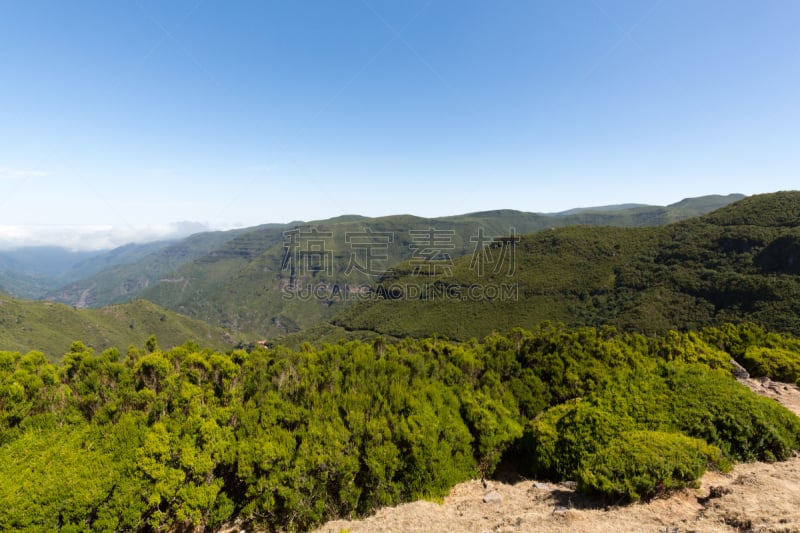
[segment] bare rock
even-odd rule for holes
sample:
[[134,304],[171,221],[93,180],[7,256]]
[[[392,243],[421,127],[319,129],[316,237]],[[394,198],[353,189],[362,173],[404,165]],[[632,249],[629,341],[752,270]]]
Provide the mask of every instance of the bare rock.
[[731,371],[734,377],[738,379],[748,379],[750,376],[748,371],[740,364],[733,359],[731,359],[730,362],[732,369]]
[[502,503],[502,496],[496,491],[486,493],[483,497],[483,503]]
[[698,497],[697,500],[701,505],[707,505],[710,500],[723,497],[725,495],[730,494],[733,492],[731,488],[726,486],[711,486],[709,492],[708,496],[704,497]]

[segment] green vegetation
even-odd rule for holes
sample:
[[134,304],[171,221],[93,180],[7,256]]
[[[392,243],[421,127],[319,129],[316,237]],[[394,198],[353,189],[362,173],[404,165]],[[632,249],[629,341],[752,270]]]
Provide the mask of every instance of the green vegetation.
[[608,498],[635,500],[657,496],[669,491],[689,486],[697,488],[698,480],[709,464],[719,466],[721,455],[719,449],[699,439],[694,439],[681,434],[652,431],[635,431],[620,435],[590,457],[579,473],[579,485],[582,491]]
[[522,451],[531,458],[529,473],[554,479],[577,479],[584,490],[617,500],[652,496],[669,489],[692,485],[708,464],[726,470],[729,461],[773,461],[789,459],[800,441],[800,422],[775,402],[755,395],[731,379],[727,372],[711,370],[704,364],[659,361],[656,368],[644,372],[640,370],[616,376],[612,382],[577,402],[553,407],[528,425]]
[[767,377],[784,382],[800,384],[800,341],[795,337],[789,335],[766,331],[754,323],[745,323],[738,326],[727,324],[720,328],[708,328],[702,332],[702,336],[709,342],[715,344],[731,354],[753,377]]
[[229,231],[205,232],[187,237],[175,243],[163,242],[144,245],[127,245],[107,252],[100,257],[79,264],[72,268],[69,279],[70,283],[61,283],[47,292],[45,298],[51,300],[80,307],[99,307],[128,301],[134,298],[144,289],[165,279],[175,279],[169,274],[181,266],[204,256],[225,245],[229,241],[246,231],[244,230],[231,230]]
[[[141,349],[94,351],[77,341],[56,365],[39,353],[0,352],[0,479],[0,530],[41,531],[149,531],[198,528],[213,529],[236,518],[263,529],[305,530],[330,518],[362,516],[381,506],[421,498],[437,500],[456,483],[480,475],[490,475],[500,462],[540,478],[575,479],[581,490],[613,501],[636,500],[694,484],[707,467],[726,469],[732,460],[783,460],[800,445],[800,420],[775,402],[757,396],[734,381],[729,372],[731,355],[720,347],[755,329],[751,326],[728,326],[696,334],[672,332],[657,336],[623,333],[610,327],[572,329],[546,323],[531,331],[518,329],[461,344],[431,337],[388,342],[384,338],[321,345],[217,352],[189,343],[164,351],[152,336]],[[750,336],[745,350],[763,347],[759,338]]]
[[[769,329],[800,335],[800,191],[752,196],[705,216],[665,226],[645,228],[567,227],[523,236],[516,247],[513,272],[478,272],[469,256],[456,260],[451,274],[420,275],[409,262],[396,265],[391,274],[383,277],[373,293],[375,297],[344,310],[333,319],[333,323],[350,331],[366,330],[395,337],[439,334],[463,340],[516,326],[531,327],[544,320],[561,321],[574,327],[612,325],[622,330],[656,334],[672,329],[685,331],[734,322],[751,321]],[[506,286],[515,290],[482,294],[480,288]],[[502,244],[495,244],[490,251],[499,257]]]
[[0,293],[0,348],[24,353],[33,350],[40,350],[53,361],[67,350],[75,338],[79,337],[97,351],[116,346],[123,347],[142,344],[150,335],[156,335],[167,346],[179,345],[192,338],[212,348],[223,350],[231,347],[239,340],[220,328],[180,315],[143,300],[96,309],[76,309],[60,304],[16,299]]
[[[627,227],[660,225],[704,213],[740,199],[741,194],[688,199],[669,206],[642,206],[576,210],[575,212],[550,215],[503,210],[429,219],[403,215],[375,218],[351,215],[307,223],[275,224],[233,231],[197,234],[168,246],[164,243],[152,253],[143,256],[119,253],[87,261],[79,265],[85,272],[82,280],[67,284],[51,281],[45,290],[33,293],[26,289],[24,295],[30,297],[46,295],[48,299],[80,307],[95,307],[127,301],[134,298],[144,298],[177,312],[259,339],[289,334],[327,322],[349,302],[341,298],[285,298],[289,282],[305,288],[310,285],[354,289],[374,284],[378,277],[346,272],[353,249],[345,240],[345,232],[381,231],[393,233],[394,237],[386,252],[388,259],[380,264],[384,269],[412,256],[409,231],[431,228],[453,232],[451,255],[455,257],[472,254],[475,245],[470,240],[480,227],[490,236],[507,235],[512,226],[518,234],[578,224],[622,226]],[[281,268],[285,253],[283,232],[294,229],[331,231],[335,237],[325,243],[325,250],[330,251],[333,268],[330,273],[291,274]],[[6,272],[5,280],[0,263],[0,286],[22,295],[23,286],[39,283],[15,272]],[[107,268],[97,273],[97,266],[104,262]]]
[[[341,295],[349,291],[353,294],[373,284],[380,274],[396,263],[411,256],[409,230],[423,230],[432,227],[453,232],[448,252],[455,257],[470,253],[474,245],[468,240],[479,223],[497,234],[507,234],[510,224],[519,223],[528,228],[539,228],[541,216],[515,212],[472,218],[468,221],[429,219],[407,216],[396,216],[373,219],[349,216],[330,220],[297,225],[292,228],[268,228],[243,234],[212,253],[180,268],[171,276],[174,281],[163,282],[143,290],[141,296],[173,310],[236,331],[244,332],[258,340],[297,332],[326,322],[348,303],[348,298]],[[284,233],[287,229],[308,232],[315,231],[327,236],[320,237],[327,263],[318,269],[303,268],[301,264],[285,264],[287,251]],[[346,241],[347,234],[363,232],[368,228],[371,232],[391,234],[391,240],[380,254],[386,258],[373,262],[374,272],[366,274],[356,269],[348,270],[354,254],[363,267],[368,259]],[[318,295],[309,294],[310,286],[321,291]]]
[[59,287],[119,265],[134,262],[141,258],[155,253],[169,245],[167,241],[160,241],[143,244],[129,244],[107,251],[74,251],[52,246],[36,247],[27,247],[11,250],[0,250],[0,290],[18,298],[44,299],[48,293]]
[[[503,468],[541,479],[576,481],[580,490],[612,504],[645,499],[694,485],[708,467],[726,471],[734,461],[783,461],[800,447],[800,419],[775,402],[755,395],[731,377],[732,358],[754,375],[795,383],[800,379],[800,232],[800,192],[750,197],[704,217],[661,227],[634,228],[574,226],[524,236],[516,247],[514,269],[475,271],[469,237],[480,226],[495,234],[548,222],[624,215],[643,224],[641,207],[546,216],[504,211],[428,220],[405,216],[370,219],[348,216],[297,228],[332,232],[326,247],[334,268],[285,269],[284,226],[242,232],[207,254],[184,261],[163,248],[162,262],[146,255],[158,277],[174,259],[180,268],[144,293],[194,316],[253,336],[238,350],[224,331],[143,301],[82,311],[50,302],[28,302],[0,295],[0,347],[0,400],[0,531],[118,531],[211,530],[235,520],[263,529],[305,530],[331,518],[363,516],[378,507],[415,499],[439,500],[455,483]],[[345,271],[351,257],[344,234],[368,228],[397,236],[386,251],[391,270],[373,287],[372,298],[352,306],[322,298],[286,298],[287,288],[312,283],[328,287],[372,282],[370,275]],[[450,222],[454,261],[450,272],[421,272],[409,257],[408,229]],[[515,286],[514,297],[453,298],[493,284]],[[285,345],[253,340],[285,332]],[[497,258],[507,249],[501,240],[486,250]],[[402,292],[415,284],[424,286],[414,295]],[[687,200],[681,210],[701,208]]]

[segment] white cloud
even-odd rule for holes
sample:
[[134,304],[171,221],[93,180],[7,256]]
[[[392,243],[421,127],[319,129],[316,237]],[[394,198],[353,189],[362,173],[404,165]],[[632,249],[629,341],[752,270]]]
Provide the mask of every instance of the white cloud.
[[208,226],[197,222],[182,221],[164,224],[151,224],[128,226],[102,225],[0,225],[0,249],[6,249],[35,246],[58,246],[74,250],[96,250],[111,249],[129,243],[143,243],[161,240],[177,239],[196,233],[209,230]]

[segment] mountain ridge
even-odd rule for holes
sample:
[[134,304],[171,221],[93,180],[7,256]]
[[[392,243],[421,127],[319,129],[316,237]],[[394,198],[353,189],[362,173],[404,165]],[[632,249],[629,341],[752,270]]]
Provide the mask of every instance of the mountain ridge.
[[[432,250],[431,245],[435,240],[444,247],[441,251],[442,267],[446,268],[451,259],[474,253],[479,240],[533,232],[560,226],[594,224],[628,226],[648,226],[686,217],[687,213],[666,207],[657,207],[633,212],[590,214],[556,217],[510,210],[501,210],[437,218],[396,215],[374,218],[350,216],[295,225],[289,228],[261,230],[244,233],[203,257],[183,265],[172,274],[183,283],[163,282],[146,288],[137,294],[172,310],[262,339],[290,334],[328,321],[340,310],[356,300],[393,264],[411,259],[417,261]],[[285,268],[289,246],[304,248],[312,245],[310,241],[290,243],[286,239],[304,236],[316,236],[318,252],[305,255],[329,262],[317,271],[291,272]],[[372,241],[382,235],[392,242],[372,243],[379,252],[383,269],[372,276],[348,269],[356,259],[368,261],[364,254],[369,252],[348,242],[348,235],[365,239],[367,230],[373,232]],[[716,206],[722,198],[732,201],[735,197],[698,198],[695,204]]]
[[[559,216],[502,209],[435,218],[395,215],[373,218],[356,215],[347,215],[319,221],[270,224],[224,232],[204,232],[163,246],[128,263],[115,264],[89,277],[47,292],[45,299],[88,309],[123,302],[136,298],[146,298],[179,313],[229,329],[242,332],[255,339],[274,338],[325,323],[352,301],[336,296],[343,293],[353,297],[363,294],[392,264],[423,256],[425,240],[436,237],[445,240],[444,257],[454,258],[475,253],[478,241],[572,225],[607,226],[654,226],[686,218],[697,210],[703,211],[737,199],[740,195],[714,195],[679,201],[671,206],[653,206],[616,211],[588,212]],[[297,274],[286,271],[287,237],[292,230],[301,234],[316,231],[326,234],[325,259],[337,264],[337,268]],[[364,239],[366,230],[391,236],[392,243],[382,243],[370,259],[361,254],[373,253],[347,240],[349,235]],[[366,274],[347,269],[356,263],[374,260],[377,254],[381,268]],[[297,290],[312,287],[332,297],[322,299],[310,298]]]
[[[790,191],[749,197],[707,215],[660,227],[628,228],[572,226],[521,236],[516,251],[516,272],[509,278],[501,272],[478,276],[471,267],[473,258],[463,257],[455,260],[451,275],[417,276],[408,262],[396,265],[392,273],[383,278],[371,297],[343,311],[331,323],[352,332],[364,331],[392,336],[441,334],[454,339],[467,339],[516,326],[530,327],[544,320],[559,321],[572,326],[613,325],[629,331],[659,333],[671,329],[685,330],[732,321],[752,320],[776,331],[800,332],[800,232],[800,192]],[[504,285],[515,287],[509,298],[468,298],[477,288]]]

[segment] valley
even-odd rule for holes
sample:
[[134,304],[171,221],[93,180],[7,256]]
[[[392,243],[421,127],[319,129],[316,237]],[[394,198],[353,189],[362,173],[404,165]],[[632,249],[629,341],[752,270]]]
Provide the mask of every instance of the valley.
[[6,0],[0,8],[0,533],[418,533],[800,532],[800,97],[800,2],[613,0],[478,2],[391,0],[272,2]]
[[[459,257],[471,259],[493,240],[511,234],[522,235],[547,229],[574,227],[587,240],[595,239],[590,228],[618,227],[653,227],[703,214],[742,198],[741,194],[687,199],[669,206],[612,206],[608,208],[585,208],[550,215],[503,210],[431,219],[406,216],[371,218],[352,216],[307,223],[273,224],[231,231],[200,233],[176,242],[131,245],[102,254],[94,253],[94,259],[67,255],[48,273],[47,291],[25,289],[29,275],[45,276],[46,271],[37,272],[29,263],[16,258],[17,268],[0,269],[0,291],[83,308],[95,308],[142,298],[166,308],[254,340],[280,338],[313,327],[345,326],[348,330],[375,330],[382,334],[405,333],[400,329],[374,327],[359,317],[369,313],[366,307],[333,319],[383,278],[403,274],[403,264],[417,254],[417,266],[433,267],[422,248],[447,255],[448,274],[460,275]],[[318,243],[324,248],[317,256],[329,262],[322,268],[293,272],[286,263],[288,232],[320,232],[327,236]],[[506,319],[517,310],[494,305],[496,317],[480,330],[455,331],[444,323],[438,333],[460,338],[488,333],[493,328],[523,324]],[[551,313],[534,314],[526,325],[542,319],[567,320],[565,310],[553,308]],[[444,249],[431,248],[431,237],[443,238]],[[498,289],[510,291],[520,286],[519,279]],[[309,288],[316,289],[321,297],[301,297]],[[547,271],[536,265],[543,277],[552,274],[552,264]],[[294,245],[310,246],[308,236]],[[53,289],[60,279],[70,283]],[[81,270],[90,276],[75,280]],[[457,314],[464,305],[453,303]],[[436,274],[442,265],[426,272]],[[561,254],[557,246],[550,253]],[[434,235],[424,236],[433,227]],[[564,264],[569,270],[578,265]],[[440,283],[434,276],[430,283]]]
[[[747,524],[770,529],[797,519],[787,510],[776,523],[762,505],[789,510],[796,493],[784,488],[797,478],[800,418],[772,398],[795,410],[800,393],[799,258],[800,192],[784,192],[746,197],[705,214],[660,225],[568,224],[536,230],[543,216],[503,211],[437,219],[344,217],[326,221],[193,236],[100,271],[65,292],[88,304],[95,295],[134,300],[91,308],[0,295],[0,478],[31,480],[21,490],[0,483],[0,529],[41,530],[153,531],[185,529],[200,531],[410,530],[519,531],[535,523],[549,531],[596,531],[599,523],[623,531],[645,527],[727,531]],[[617,209],[549,216],[572,222],[571,217],[618,217]],[[118,292],[115,280],[141,271],[153,276]],[[648,208],[623,205],[627,218]]]

